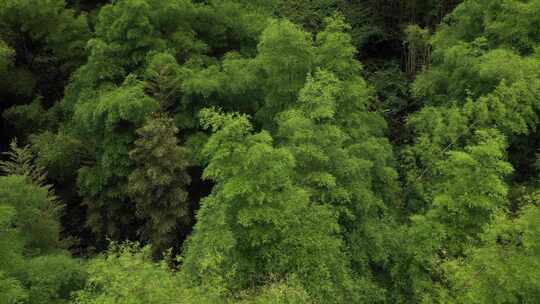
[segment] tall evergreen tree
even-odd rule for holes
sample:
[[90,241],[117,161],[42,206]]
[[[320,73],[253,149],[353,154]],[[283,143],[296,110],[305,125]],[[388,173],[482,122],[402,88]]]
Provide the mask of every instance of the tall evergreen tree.
[[172,119],[162,115],[148,119],[144,126],[137,130],[138,139],[134,142],[135,148],[129,154],[136,168],[130,175],[128,185],[129,193],[136,205],[138,216],[147,221],[143,230],[143,234],[151,243],[155,252],[160,253],[177,245],[182,232],[179,228],[189,225],[188,195],[186,189],[190,182],[190,177],[186,172],[187,162],[185,148],[179,146],[177,136],[178,131]]

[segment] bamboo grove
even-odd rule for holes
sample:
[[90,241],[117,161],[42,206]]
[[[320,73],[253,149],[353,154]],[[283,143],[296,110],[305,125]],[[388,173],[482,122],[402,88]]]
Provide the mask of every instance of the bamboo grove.
[[198,0],[0,0],[0,304],[154,304],[447,303],[540,303],[540,130],[540,0]]

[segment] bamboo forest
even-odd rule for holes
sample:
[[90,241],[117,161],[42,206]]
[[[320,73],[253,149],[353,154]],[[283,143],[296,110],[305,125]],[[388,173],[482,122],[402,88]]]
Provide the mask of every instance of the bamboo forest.
[[396,303],[531,304],[540,302],[540,0],[0,0],[0,304],[304,304]]

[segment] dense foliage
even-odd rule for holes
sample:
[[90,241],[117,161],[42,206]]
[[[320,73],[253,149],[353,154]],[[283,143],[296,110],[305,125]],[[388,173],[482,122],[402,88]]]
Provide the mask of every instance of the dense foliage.
[[0,304],[71,303],[77,304],[188,303],[258,304],[345,303],[540,303],[540,161],[537,155],[540,144],[540,0],[309,0],[33,0],[2,0],[0,8]]

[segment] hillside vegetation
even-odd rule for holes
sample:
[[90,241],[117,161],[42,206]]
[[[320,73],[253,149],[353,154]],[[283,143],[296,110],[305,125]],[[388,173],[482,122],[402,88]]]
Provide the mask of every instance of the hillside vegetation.
[[40,0],[0,0],[0,296],[0,304],[170,304],[495,303],[540,303],[540,129],[540,0]]

